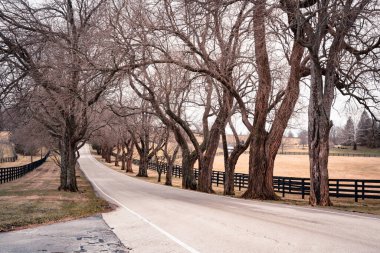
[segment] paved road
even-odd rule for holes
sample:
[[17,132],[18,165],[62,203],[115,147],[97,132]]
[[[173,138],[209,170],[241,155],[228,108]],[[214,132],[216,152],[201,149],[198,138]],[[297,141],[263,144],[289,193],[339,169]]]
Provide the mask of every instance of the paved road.
[[375,217],[339,212],[319,210],[307,208],[230,198],[173,188],[150,183],[121,174],[106,167],[93,158],[86,147],[81,152],[80,164],[82,169],[101,194],[115,202],[121,207],[118,212],[105,217],[106,221],[114,230],[124,244],[132,248],[132,252],[380,252],[380,219]]
[[0,253],[65,253],[95,252],[114,253],[125,253],[129,252],[127,248],[122,245],[120,241],[105,223],[99,215],[91,217],[48,225],[39,226],[39,227],[3,233],[0,233]]

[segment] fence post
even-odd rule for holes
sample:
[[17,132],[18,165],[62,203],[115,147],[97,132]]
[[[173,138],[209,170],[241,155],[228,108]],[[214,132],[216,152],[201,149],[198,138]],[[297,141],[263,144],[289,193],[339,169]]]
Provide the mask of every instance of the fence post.
[[355,180],[355,202],[358,202],[358,182],[359,181]]
[[220,171],[217,171],[217,188],[219,185],[219,175]]
[[336,180],[336,197],[339,198],[339,180],[340,179]]
[[304,199],[305,195],[305,179],[302,179],[301,182],[302,182],[301,185],[302,199]]
[[365,181],[362,181],[362,200],[366,199],[365,198]]
[[243,175],[239,174],[239,191],[241,191],[241,186],[242,176]]
[[282,178],[282,196],[285,197],[285,178]]

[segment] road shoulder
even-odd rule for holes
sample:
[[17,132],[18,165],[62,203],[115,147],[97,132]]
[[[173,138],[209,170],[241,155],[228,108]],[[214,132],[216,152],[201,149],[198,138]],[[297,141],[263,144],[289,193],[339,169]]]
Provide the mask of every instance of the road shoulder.
[[33,252],[99,252],[122,253],[130,252],[120,241],[109,226],[104,221],[100,215],[96,215],[91,217],[65,222],[16,231],[0,233],[0,252],[16,253]]

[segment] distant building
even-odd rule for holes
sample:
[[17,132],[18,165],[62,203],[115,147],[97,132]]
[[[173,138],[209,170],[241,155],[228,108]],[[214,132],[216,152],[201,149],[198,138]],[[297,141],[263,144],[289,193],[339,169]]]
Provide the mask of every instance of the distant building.
[[230,145],[228,145],[227,148],[229,154],[231,154],[234,148],[234,146]]

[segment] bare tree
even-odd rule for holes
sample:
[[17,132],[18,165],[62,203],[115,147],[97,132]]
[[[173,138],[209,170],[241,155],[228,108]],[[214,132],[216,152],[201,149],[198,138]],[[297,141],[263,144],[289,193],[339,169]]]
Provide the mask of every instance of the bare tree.
[[[173,139],[172,141],[173,137],[169,134],[171,133],[169,131],[167,137],[168,135],[167,141],[165,141],[165,146],[164,144],[163,152],[165,159],[167,163],[167,170],[166,174],[165,185],[172,186],[172,179],[173,169],[175,165],[175,160],[176,160],[179,149],[179,145],[173,145],[174,144]],[[174,146],[170,147],[170,145],[172,145]]]
[[[138,44],[142,46],[136,48],[136,57],[147,57],[151,62],[175,64],[188,71],[206,76],[205,81],[211,81],[221,88],[223,101],[215,121],[207,135],[208,139],[203,150],[197,141],[188,134],[195,149],[200,169],[199,190],[211,192],[211,175],[212,165],[222,129],[225,128],[232,106],[233,100],[236,99],[244,123],[254,137],[251,141],[250,181],[249,188],[244,196],[248,198],[255,198],[272,199],[276,198],[273,188],[273,164],[283,134],[296,102],[299,91],[299,81],[301,77],[301,62],[304,49],[295,39],[292,46],[287,55],[291,68],[287,86],[283,89],[274,89],[268,50],[266,43],[266,37],[265,20],[267,12],[265,2],[252,4],[248,1],[225,1],[211,2],[189,1],[165,1],[156,5],[139,6],[138,15],[134,16],[131,25],[136,27]],[[248,79],[257,79],[257,85],[254,101],[254,117],[252,124],[249,119],[250,115],[246,105],[246,97],[239,93],[238,85],[243,77],[235,75],[240,67],[248,69],[252,71],[256,69],[257,75],[246,75]],[[269,133],[265,127],[273,112],[271,123],[271,129]],[[177,118],[176,125],[186,126]],[[184,127],[186,134],[192,130]],[[148,15],[149,11],[159,15]],[[283,6],[287,13],[289,6]],[[252,48],[252,38],[254,42],[254,52]],[[290,14],[294,16],[295,7]],[[252,87],[256,81],[249,82]]]
[[[377,73],[377,67],[370,64],[360,70],[356,70],[356,66],[362,66],[369,58],[376,59],[373,53],[379,45],[378,35],[368,32],[368,27],[373,25],[378,19],[370,17],[376,12],[377,1],[343,1],[327,0],[325,1],[305,1],[299,4],[297,8],[306,8],[307,10],[303,12],[299,10],[293,22],[297,32],[300,36],[300,43],[308,48],[310,56],[310,92],[309,115],[309,148],[311,183],[310,205],[330,205],[328,175],[329,134],[332,126],[330,119],[331,108],[333,103],[335,86],[342,94],[351,96],[370,110],[370,102],[377,102],[369,90],[367,85],[362,86],[359,79],[369,73]],[[363,96],[357,95],[358,90]],[[357,49],[364,48],[364,50]]]
[[[303,65],[302,58],[304,54],[304,47],[297,40],[297,35],[293,30],[294,36],[292,43],[292,47],[289,51],[288,62],[290,66],[290,70],[287,84],[284,90],[280,90],[275,97],[274,101],[270,104],[270,95],[273,90],[271,67],[268,55],[266,25],[266,1],[255,2],[255,7],[253,11],[253,24],[254,41],[258,79],[259,81],[256,99],[253,124],[251,128],[253,137],[250,144],[249,179],[248,189],[243,196],[247,198],[272,199],[277,199],[273,189],[273,171],[275,158],[281,143],[282,138],[288,122],[292,114],[299,95],[299,86]],[[294,15],[295,9],[290,5],[282,3],[281,8],[287,13],[289,25]],[[269,132],[266,128],[268,113],[276,107],[276,111]]]
[[74,2],[70,0],[31,4],[23,0],[1,1],[1,7],[0,18],[2,22],[0,33],[2,61],[10,64],[6,65],[16,68],[13,72],[22,73],[11,78],[11,83],[17,82],[22,89],[17,94],[20,102],[31,111],[31,115],[45,127],[50,136],[57,141],[61,158],[61,173],[59,190],[77,191],[75,168],[76,162],[79,156],[78,150],[89,136],[91,131],[92,111],[95,104],[114,79],[117,60],[110,52],[106,40],[108,32],[104,15],[106,1],[102,0],[89,2],[84,0]]

